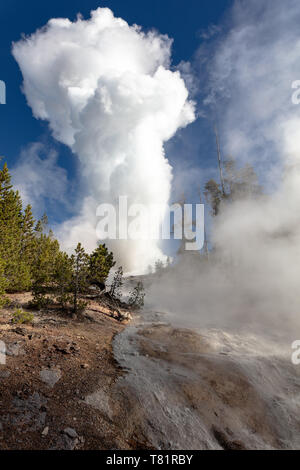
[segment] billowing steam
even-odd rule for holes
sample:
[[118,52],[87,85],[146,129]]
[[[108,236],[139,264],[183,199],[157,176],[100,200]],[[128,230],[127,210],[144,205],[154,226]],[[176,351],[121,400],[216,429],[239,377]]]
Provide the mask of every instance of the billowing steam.
[[[101,203],[116,204],[120,195],[128,197],[128,204],[135,203],[143,204],[147,207],[154,204],[168,204],[172,175],[171,168],[164,154],[163,144],[174,135],[179,128],[187,125],[195,119],[193,102],[188,101],[188,92],[179,72],[170,71],[171,39],[152,31],[145,34],[138,25],[130,26],[123,20],[115,17],[108,8],[99,8],[92,12],[89,21],[78,17],[74,23],[67,19],[51,19],[44,28],[13,45],[13,54],[21,69],[24,79],[24,92],[36,118],[47,120],[55,138],[69,146],[80,160],[80,172],[84,189],[80,213],[60,227],[59,234],[65,248],[73,247],[80,239],[89,251],[96,246],[96,207]],[[141,241],[116,242],[114,248],[125,269],[129,270],[142,271],[157,259],[164,257],[157,241]],[[162,222],[163,214],[158,210],[156,216],[157,223]]]
[[253,164],[259,172],[267,194],[257,199],[245,199],[223,206],[220,214],[214,221],[212,240],[215,250],[209,261],[193,263],[188,258],[175,273],[152,289],[153,299],[160,300],[160,308],[175,312],[187,326],[189,319],[197,324],[217,326],[233,325],[248,327],[256,324],[260,326],[265,322],[265,331],[280,331],[291,326],[294,335],[299,336],[294,325],[300,325],[300,108],[292,102],[292,83],[300,78],[300,36],[299,32],[300,10],[299,2],[292,0],[284,2],[277,0],[237,1],[231,13],[231,22],[229,32],[213,43],[211,52],[210,77],[211,92],[207,101],[218,109],[223,154],[232,155],[242,163],[248,162]]

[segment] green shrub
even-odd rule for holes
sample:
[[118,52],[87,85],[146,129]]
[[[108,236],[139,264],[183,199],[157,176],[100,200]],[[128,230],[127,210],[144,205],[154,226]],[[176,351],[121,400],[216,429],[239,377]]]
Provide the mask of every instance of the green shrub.
[[51,301],[51,298],[48,296],[42,293],[34,293],[33,299],[29,302],[28,306],[33,309],[39,310],[40,309],[46,308],[50,305]]
[[17,309],[13,314],[12,319],[12,323],[17,324],[24,324],[33,323],[34,319],[34,315],[32,313],[24,311],[21,309]]
[[75,315],[76,313],[78,314],[82,314],[86,308],[88,304],[88,302],[83,300],[77,300],[77,305]]

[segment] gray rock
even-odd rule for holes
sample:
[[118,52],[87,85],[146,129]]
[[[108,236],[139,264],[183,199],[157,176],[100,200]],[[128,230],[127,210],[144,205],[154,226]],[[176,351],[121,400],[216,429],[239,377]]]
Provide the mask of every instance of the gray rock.
[[110,405],[109,400],[109,393],[102,389],[100,389],[96,391],[89,395],[84,398],[84,402],[90,406],[100,411],[111,419],[113,415],[113,412]]
[[46,369],[45,368],[41,370],[40,375],[41,380],[45,383],[51,388],[53,388],[56,383],[60,380],[61,376],[62,375],[60,370],[58,368]]
[[75,429],[68,427],[64,429],[64,434],[65,434],[69,437],[73,439],[79,438],[78,437],[78,435]]
[[66,434],[62,434],[57,440],[55,444],[50,450],[75,450],[81,441],[77,438],[71,438]]
[[9,370],[0,370],[0,379],[5,379],[9,377],[10,377],[11,374]]
[[43,430],[45,427],[46,416],[46,412],[42,412],[42,406],[45,405],[47,401],[46,398],[37,392],[33,392],[35,393],[26,399],[23,399],[17,396],[13,398],[12,403],[15,410],[13,414],[7,416],[6,421],[10,424],[8,425],[19,427],[24,425],[28,426],[28,430],[32,431],[39,430]]
[[7,347],[6,354],[9,356],[15,356],[24,355],[25,353],[24,349],[21,346],[18,342],[16,342],[14,343],[8,344]]

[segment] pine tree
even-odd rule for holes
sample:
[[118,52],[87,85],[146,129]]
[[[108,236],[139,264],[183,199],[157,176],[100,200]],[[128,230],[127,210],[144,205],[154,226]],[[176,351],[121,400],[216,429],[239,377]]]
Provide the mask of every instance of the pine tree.
[[72,273],[71,288],[73,295],[73,311],[75,315],[81,312],[86,307],[87,303],[80,300],[80,295],[84,293],[88,286],[89,262],[89,258],[81,244],[79,242],[74,252],[76,253],[71,256],[72,269]]
[[72,302],[72,295],[70,292],[72,288],[72,260],[66,253],[60,252],[56,257],[54,273],[54,280],[56,295],[56,300],[60,305],[62,309],[67,309],[68,304]]
[[157,260],[155,263],[155,273],[160,274],[158,275],[162,274],[164,267],[163,262],[161,260]]
[[115,273],[111,284],[109,293],[113,298],[118,297],[121,295],[121,291],[120,290],[123,284],[123,268],[121,267],[119,267]]
[[[35,222],[30,204],[23,210],[22,201],[18,192],[13,189],[9,172],[6,163],[0,172],[0,307],[4,301],[5,290],[12,291],[33,289],[33,305],[42,308],[55,298],[64,309],[72,302],[75,315],[87,305],[80,298],[86,291],[90,283],[95,284],[99,287],[104,286],[111,268],[115,265],[112,252],[109,252],[105,245],[99,245],[89,258],[79,242],[74,254],[70,257],[65,253],[61,252],[58,241],[54,237],[52,231],[48,229],[48,219],[45,213],[39,221]],[[111,288],[112,296],[116,296],[122,284],[123,271],[120,267],[116,273]]]
[[222,200],[223,196],[222,191],[220,187],[215,180],[211,179],[206,183],[204,193],[206,199],[211,207],[211,213],[213,216],[217,216],[219,212],[220,204]]
[[5,291],[7,287],[7,281],[4,274],[4,264],[3,260],[0,260],[0,308],[4,306],[5,305],[7,301],[5,297]]
[[231,157],[224,162],[225,175],[226,195],[227,199],[234,200],[254,197],[262,194],[262,188],[259,184],[257,175],[254,169],[250,164],[246,164],[245,166],[238,168],[236,161]]
[[144,302],[145,294],[143,284],[142,282],[138,282],[134,289],[130,292],[128,303],[132,308],[141,308],[144,306]]
[[33,284],[32,289],[34,297],[33,304],[38,308],[46,306],[50,301],[50,296],[45,294],[53,289],[54,285],[54,277],[55,273],[56,259],[59,254],[59,244],[57,240],[50,237],[52,236],[36,231],[39,235],[35,237],[35,253],[32,270]]
[[100,244],[94,251],[90,256],[89,267],[89,277],[90,283],[95,285],[99,287],[102,291],[105,287],[105,283],[111,268],[116,264],[113,258],[113,253],[109,252],[105,244]]
[[34,226],[35,222],[32,213],[32,209],[29,204],[25,209],[22,221],[21,242],[21,258],[26,264],[29,268],[31,273],[34,261],[35,241]]
[[30,286],[30,274],[25,262],[21,260],[21,244],[22,222],[23,217],[22,210],[22,202],[18,191],[13,191],[11,183],[11,176],[5,163],[1,172],[0,170],[0,256],[4,263],[5,276],[8,282],[7,289],[11,291],[16,291],[25,289]]
[[43,231],[43,228],[41,220],[38,220],[35,226],[34,231],[36,235],[37,236],[41,235]]

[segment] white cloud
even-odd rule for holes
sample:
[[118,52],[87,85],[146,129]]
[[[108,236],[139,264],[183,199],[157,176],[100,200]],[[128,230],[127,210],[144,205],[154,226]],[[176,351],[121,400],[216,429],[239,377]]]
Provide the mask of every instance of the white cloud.
[[[79,231],[85,243],[84,226],[95,227],[94,209],[99,202],[114,203],[118,195],[127,195],[130,201],[147,205],[157,203],[166,204],[169,199],[172,175],[171,167],[165,157],[163,144],[175,134],[178,128],[186,126],[195,119],[193,103],[188,101],[188,92],[179,72],[170,72],[171,39],[156,32],[143,33],[139,27],[129,25],[106,8],[100,8],[91,13],[91,19],[72,22],[67,19],[51,19],[46,26],[28,38],[14,44],[13,53],[21,69],[24,79],[24,92],[36,118],[47,120],[55,138],[69,146],[80,160],[80,173],[85,183],[86,191],[80,215],[68,222],[62,227],[64,246],[73,245],[73,234]],[[141,246],[129,244],[127,249],[120,244],[115,247],[120,262],[125,264],[128,269],[143,270],[158,257],[163,257],[157,242],[144,242]],[[87,230],[88,244],[95,246],[97,239]],[[161,215],[157,213],[157,221],[161,220]]]
[[212,24],[205,29],[200,30],[197,35],[199,38],[205,41],[210,39],[220,33],[222,29],[220,25]]
[[58,156],[56,151],[47,149],[42,143],[33,143],[23,150],[15,167],[11,171],[12,178],[14,185],[20,192],[24,205],[31,204],[35,212],[39,215],[45,210],[45,203],[46,199],[59,202],[63,202],[66,194],[67,182],[67,177],[66,170],[57,165],[57,160]]
[[[265,173],[270,170],[271,165],[277,166],[285,158],[286,144],[282,130],[282,125],[300,114],[300,108],[292,104],[292,82],[300,77],[300,41],[299,32],[300,10],[298,0],[266,0],[262,2],[255,0],[238,0],[235,4],[230,16],[229,32],[218,39],[210,53],[214,54],[209,66],[210,94],[206,102],[213,104],[219,117],[219,123],[224,153],[232,155],[242,161],[251,161]],[[300,137],[296,146],[300,145]]]

